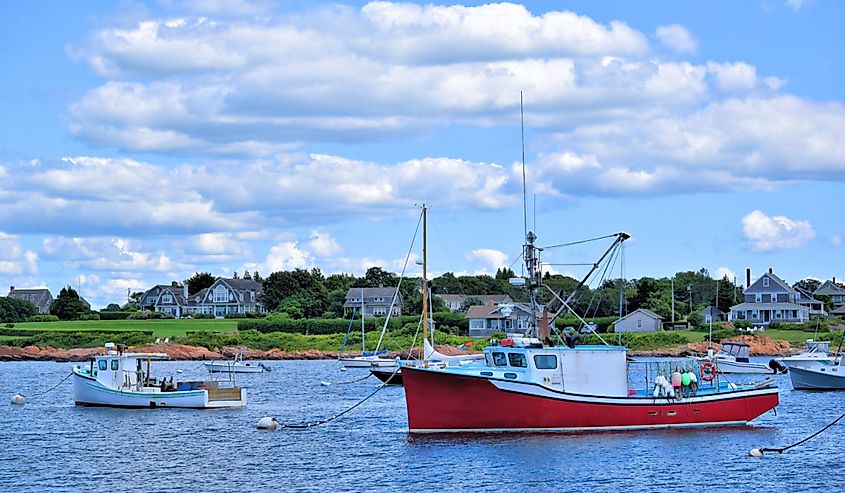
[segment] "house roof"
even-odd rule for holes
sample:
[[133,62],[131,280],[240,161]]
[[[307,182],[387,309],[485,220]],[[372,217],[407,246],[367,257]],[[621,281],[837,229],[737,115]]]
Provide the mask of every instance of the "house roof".
[[465,319],[494,319],[515,318],[517,315],[517,311],[521,312],[525,314],[530,314],[530,310],[528,306],[517,303],[513,305],[513,310],[510,315],[506,316],[501,311],[504,306],[478,305],[470,306],[465,314]]
[[[767,277],[773,281],[778,286],[784,290],[788,293],[793,291],[793,288],[787,283],[773,273],[769,272],[766,272],[758,278],[752,285],[743,291],[746,292],[754,293],[759,291],[764,292],[770,291],[763,287],[761,281]],[[759,287],[757,283],[761,283]]]
[[396,290],[396,287],[381,287],[377,288],[351,288],[347,291],[346,298],[357,298],[361,295],[362,289],[365,298],[378,297],[391,298]]
[[630,313],[622,318],[621,320],[624,320],[638,313],[641,313],[651,318],[658,320],[664,319],[659,315],[647,309],[640,308]]
[[837,307],[837,308],[830,312],[830,314],[837,315],[845,315],[845,305],[844,305]]
[[825,296],[838,295],[845,295],[845,290],[829,280],[820,285],[813,293],[813,295],[821,295]]
[[792,289],[794,289],[800,296],[801,301],[806,302],[819,302],[819,300],[816,300],[813,295],[809,290],[800,287],[796,287]]
[[232,288],[238,290],[261,291],[262,285],[254,280],[250,279],[236,279],[222,278],[218,281],[222,281],[229,285]]
[[10,298],[28,301],[37,306],[44,306],[53,297],[48,288],[40,288],[38,289],[16,289],[10,290],[8,297]]
[[700,311],[700,314],[704,316],[711,315],[711,316],[716,315],[724,315],[722,314],[726,313],[717,307],[711,305],[705,308]]

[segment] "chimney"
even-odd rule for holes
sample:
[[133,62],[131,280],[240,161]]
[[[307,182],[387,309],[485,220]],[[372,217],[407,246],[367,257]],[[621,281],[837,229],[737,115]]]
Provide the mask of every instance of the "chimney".
[[[10,286],[10,293],[14,291],[15,289],[15,287],[14,286]],[[835,279],[834,277],[834,281],[835,283]]]
[[752,269],[748,268],[746,270],[746,288],[750,288],[751,282],[751,270]]
[[[834,275],[832,278],[833,285],[834,284],[836,284],[836,279]],[[11,288],[14,289],[14,287]]]
[[189,295],[187,283],[185,283],[183,287],[183,297],[187,300]]
[[773,274],[773,269],[770,267],[768,270],[769,275],[770,274]]

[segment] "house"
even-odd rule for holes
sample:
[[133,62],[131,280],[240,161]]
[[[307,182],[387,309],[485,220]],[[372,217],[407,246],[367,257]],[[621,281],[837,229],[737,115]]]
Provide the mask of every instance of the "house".
[[703,319],[705,323],[708,323],[722,321],[727,321],[727,314],[723,311],[716,307],[711,305],[703,309],[699,312]]
[[380,287],[378,288],[350,288],[347,293],[345,298],[344,309],[344,314],[348,316],[352,312],[360,313],[363,305],[364,317],[386,316],[391,308],[393,301],[394,295],[396,295],[396,302],[392,308],[391,316],[401,316],[402,312],[402,299],[401,292],[397,292],[397,287]]
[[40,314],[50,314],[50,306],[54,298],[49,290],[45,288],[37,289],[17,289],[13,286],[10,286],[10,290],[7,297],[24,301],[28,301],[37,307]]
[[434,296],[441,298],[446,306],[453,312],[460,311],[464,303],[468,299],[473,298],[479,300],[484,305],[496,306],[502,304],[513,304],[513,301],[509,295],[470,295],[448,294],[435,294]]
[[836,279],[834,277],[832,281],[826,281],[822,284],[813,292],[813,296],[826,296],[830,297],[834,305],[839,306],[845,305],[845,290],[836,283]]
[[810,317],[824,317],[828,315],[824,308],[824,302],[816,299],[810,291],[799,287],[794,287],[796,296],[795,299],[795,303],[807,307],[809,310]]
[[829,313],[831,314],[831,315],[839,317],[845,317],[845,305],[838,307]]
[[266,313],[265,309],[260,301],[260,295],[262,291],[261,284],[251,279],[233,279],[219,278],[209,288],[205,288],[193,294],[189,294],[187,286],[165,285],[158,285],[145,292],[139,303],[140,309],[166,313],[178,318],[200,313],[205,314],[211,314],[218,318],[223,318],[226,314],[237,313]]
[[640,308],[630,313],[614,323],[614,328],[615,332],[654,332],[661,329],[662,325],[662,317],[652,311],[642,308]]
[[487,337],[496,332],[512,333],[517,332],[523,333],[530,327],[531,311],[528,306],[520,303],[513,304],[489,305],[478,305],[469,307],[464,317],[469,320],[469,336],[474,337]]
[[801,296],[785,282],[773,273],[771,268],[751,285],[750,280],[750,268],[746,274],[746,281],[747,287],[744,291],[744,302],[731,307],[729,317],[730,321],[747,321],[757,325],[767,325],[772,322],[779,322],[798,323],[808,320],[810,316],[810,306],[798,304],[795,300],[800,300]]

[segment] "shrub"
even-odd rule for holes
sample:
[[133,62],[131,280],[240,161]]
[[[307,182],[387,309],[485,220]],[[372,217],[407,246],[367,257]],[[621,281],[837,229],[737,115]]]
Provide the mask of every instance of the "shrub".
[[735,337],[742,334],[741,332],[735,329],[722,329],[718,330],[714,330],[712,334],[712,340],[717,342],[721,342],[723,340],[731,337]]
[[212,314],[208,313],[196,313],[189,315],[194,319],[213,319],[216,317]]
[[246,314],[247,313],[226,313],[224,316],[225,319],[244,319],[248,318]]
[[4,327],[12,329],[15,326],[14,323],[8,323],[4,325],[6,326]]
[[0,322],[24,322],[30,317],[38,314],[38,310],[33,304],[28,301],[5,297],[0,297]]
[[[621,335],[621,344],[631,350],[650,350],[686,344],[687,340],[684,334],[681,334],[675,331],[657,331],[650,333],[624,332]],[[578,341],[581,344],[602,345],[601,341],[596,335],[590,334],[586,335],[582,334]],[[603,337],[607,343],[614,344],[618,341],[617,336]]]
[[100,311],[100,320],[123,320],[128,319],[132,316],[137,314],[140,312],[132,311]]
[[80,314],[78,320],[100,320],[100,314],[92,311],[90,312]]
[[698,312],[694,312],[687,315],[687,320],[692,330],[698,331],[707,329],[709,326],[704,323],[704,319],[702,315]]
[[27,322],[56,322],[60,320],[56,315],[41,314],[30,316],[27,320]]

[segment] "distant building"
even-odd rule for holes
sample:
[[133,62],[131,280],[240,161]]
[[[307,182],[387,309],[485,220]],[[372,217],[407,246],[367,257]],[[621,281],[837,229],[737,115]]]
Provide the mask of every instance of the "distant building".
[[442,299],[447,307],[453,312],[460,311],[464,303],[468,299],[473,298],[478,300],[484,305],[496,306],[502,304],[513,304],[512,298],[508,295],[474,295],[452,294],[436,294],[436,296]]
[[723,311],[716,307],[711,305],[703,309],[699,312],[703,318],[705,323],[724,321],[727,320],[727,314]]
[[177,318],[197,314],[210,314],[222,319],[226,314],[239,313],[265,313],[266,309],[259,300],[262,289],[261,284],[251,279],[228,279],[222,278],[217,280],[210,287],[189,295],[187,286],[157,285],[144,293],[139,303],[139,309],[167,313]]
[[513,333],[523,333],[530,327],[531,311],[528,306],[520,303],[513,304],[489,305],[478,305],[469,307],[464,317],[469,320],[469,335],[473,337],[484,337],[489,336],[496,332]]
[[845,316],[845,305],[838,307],[832,311],[829,313],[834,316],[841,317]]
[[347,293],[345,298],[345,302],[343,306],[345,315],[348,316],[354,311],[361,314],[362,305],[364,317],[386,316],[390,310],[394,295],[396,295],[396,301],[392,309],[391,316],[401,316],[402,312],[402,299],[401,292],[397,292],[397,287],[381,287],[379,288],[350,288]]
[[813,296],[826,296],[830,297],[835,306],[840,306],[845,305],[845,290],[836,284],[835,278],[831,281],[826,281],[822,284],[813,292]]
[[615,332],[654,332],[661,329],[662,325],[662,317],[652,311],[642,308],[630,313],[614,323],[614,328]]
[[750,270],[747,274],[747,287],[744,291],[744,302],[731,307],[729,317],[730,321],[747,321],[757,325],[767,325],[773,322],[799,323],[808,320],[810,316],[810,310],[809,306],[796,303],[803,297],[770,270],[764,274],[752,284],[750,284]]
[[827,314],[824,308],[824,304],[821,300],[817,300],[810,291],[799,287],[794,287],[795,295],[795,303],[807,307],[809,310],[810,317],[825,317]]
[[13,286],[10,286],[10,290],[8,296],[9,298],[21,300],[30,302],[37,307],[40,314],[50,314],[50,305],[54,299],[49,289],[44,288],[38,289],[17,289]]

